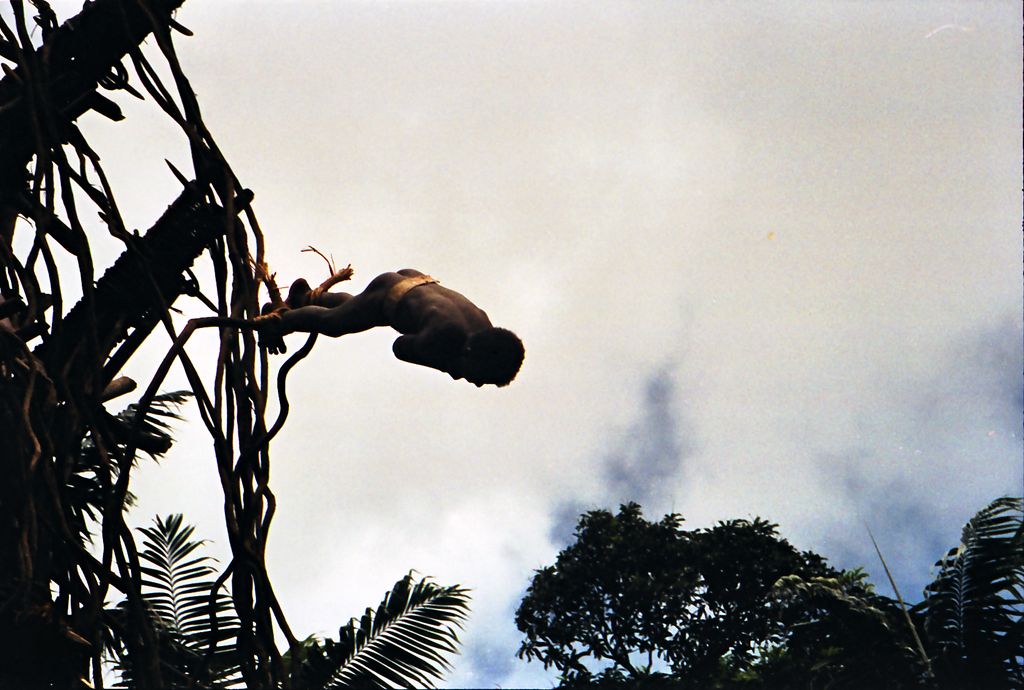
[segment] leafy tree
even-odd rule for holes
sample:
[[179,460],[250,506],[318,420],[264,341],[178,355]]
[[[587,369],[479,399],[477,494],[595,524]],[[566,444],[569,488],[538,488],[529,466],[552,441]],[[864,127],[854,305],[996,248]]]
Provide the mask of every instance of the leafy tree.
[[759,679],[765,687],[776,688],[826,687],[836,690],[855,690],[868,687],[880,690],[918,687],[927,675],[927,667],[915,653],[911,640],[913,636],[897,601],[876,594],[863,569],[840,572],[836,577],[817,577],[806,579],[796,575],[783,577],[773,586],[770,596],[787,630],[782,643],[754,663],[747,673],[747,677]]
[[[925,589],[925,599],[905,614],[893,599],[872,595],[870,585],[845,589],[828,582],[783,578],[774,589],[782,607],[795,602],[796,617],[788,620],[789,638],[776,663],[760,669],[763,677],[790,678],[792,687],[809,680],[833,688],[901,688],[922,687],[958,690],[1020,688],[1024,686],[1024,525],[1022,518],[1023,499],[1003,496],[981,510],[963,527],[961,543],[936,564],[937,576]],[[817,613],[811,620],[802,620],[810,610]],[[863,571],[854,571],[863,580]]]
[[[561,552],[555,565],[538,571],[517,614],[517,625],[526,636],[518,655],[560,669],[564,686],[587,685],[595,681],[634,688],[827,688],[836,690],[928,688],[946,690],[1024,688],[1024,499],[1003,497],[978,512],[963,529],[961,543],[936,564],[938,572],[923,601],[906,611],[902,603],[875,593],[863,570],[835,571],[814,553],[799,553],[776,534],[775,526],[758,519],[724,522],[711,529],[683,532],[678,516],[669,515],[656,524],[644,521],[636,504],[623,505],[617,517],[604,510],[583,515],[576,532],[577,541]],[[658,659],[664,672],[651,671]]]
[[589,679],[592,673],[582,661],[588,658],[612,661],[608,675],[624,672],[635,678],[651,667],[656,656],[669,646],[673,633],[671,624],[686,615],[687,595],[696,584],[696,576],[686,569],[677,516],[669,516],[654,525],[643,520],[638,505],[628,504],[615,516],[605,511],[593,511],[583,516],[577,529],[577,541],[561,553],[555,566],[539,570],[515,617],[518,628],[528,636],[518,654],[521,658],[541,660],[546,668],[554,665],[568,679]]
[[538,571],[515,617],[518,628],[527,636],[517,655],[558,669],[567,685],[614,680],[664,684],[673,681],[709,686],[724,683],[782,642],[787,629],[772,605],[771,588],[782,577],[833,578],[841,576],[814,553],[800,553],[777,535],[776,526],[759,519],[726,521],[711,529],[681,531],[679,515],[669,515],[654,524],[643,519],[638,504],[623,504],[617,516],[599,509],[583,515],[576,530],[576,541],[560,553],[555,565]]

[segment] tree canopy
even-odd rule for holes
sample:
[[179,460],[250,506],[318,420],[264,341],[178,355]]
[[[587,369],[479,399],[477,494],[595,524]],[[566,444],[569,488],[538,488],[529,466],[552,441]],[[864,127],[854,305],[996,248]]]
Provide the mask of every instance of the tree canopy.
[[629,687],[902,688],[920,687],[969,688],[982,679],[989,688],[1021,687],[1024,544],[1020,499],[1003,498],[979,512],[965,528],[962,543],[937,564],[939,571],[921,603],[905,611],[901,602],[876,594],[863,569],[836,570],[814,552],[800,552],[778,535],[777,526],[760,519],[723,521],[711,528],[684,531],[679,515],[667,515],[656,523],[645,520],[635,502],[621,506],[617,516],[606,510],[589,511],[580,518],[574,541],[560,553],[554,565],[538,570],[515,617],[518,628],[526,636],[517,655],[558,669],[564,686],[622,684]]
[[817,554],[800,552],[777,536],[776,526],[759,519],[726,521],[711,529],[683,531],[679,515],[669,515],[654,524],[645,520],[635,502],[623,505],[617,515],[598,509],[581,517],[574,543],[561,552],[555,565],[538,571],[516,615],[517,626],[527,635],[518,655],[558,668],[567,682],[648,676],[660,669],[677,679],[706,681],[729,675],[729,668],[747,666],[768,646],[780,643],[786,628],[770,604],[769,593],[780,577],[834,578],[839,575]]

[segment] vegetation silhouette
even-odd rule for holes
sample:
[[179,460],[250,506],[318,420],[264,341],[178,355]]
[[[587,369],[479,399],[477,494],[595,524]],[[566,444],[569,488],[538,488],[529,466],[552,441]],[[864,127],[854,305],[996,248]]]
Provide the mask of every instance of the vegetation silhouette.
[[[204,123],[196,96],[177,58],[172,35],[192,35],[172,17],[184,0],[94,0],[62,25],[46,0],[31,0],[36,16],[28,18],[23,0],[11,0],[12,24],[0,20],[0,405],[0,690],[103,688],[110,662],[120,670],[120,682],[133,688],[206,687],[295,688],[428,684],[446,667],[442,655],[453,652],[468,599],[466,590],[401,579],[378,610],[343,628],[337,645],[294,635],[266,571],[265,554],[277,503],[270,485],[270,443],[288,418],[287,375],[312,349],[315,334],[277,370],[276,391],[280,412],[272,424],[266,418],[268,399],[275,395],[266,352],[253,336],[260,282],[253,268],[267,266],[262,232],[252,206],[254,194],[242,185]],[[141,551],[124,518],[133,501],[129,483],[140,451],[157,458],[173,444],[167,425],[185,398],[195,404],[212,441],[232,558],[220,572],[200,555],[179,515],[146,529]],[[186,176],[167,162],[183,190],[146,232],[128,231],[99,157],[78,127],[77,118],[91,111],[115,121],[124,119],[119,105],[101,91],[152,100],[180,129],[189,142],[193,175]],[[174,342],[136,402],[115,416],[104,405],[136,388],[123,369],[159,328]],[[188,348],[189,335],[201,328],[218,328],[219,345],[204,377]],[[113,236],[124,249],[98,280],[92,244],[100,236]],[[159,392],[173,364],[183,367],[190,390],[172,394]],[[179,331],[171,310],[201,313]],[[59,249],[74,258],[70,266],[54,257]],[[139,88],[131,84],[126,60],[130,60]],[[208,262],[206,272],[192,270],[198,261]],[[155,49],[166,70],[150,61]]]
[[1003,497],[978,512],[964,528],[961,543],[936,564],[938,572],[921,601],[904,614],[900,602],[876,593],[863,569],[835,570],[818,554],[798,551],[778,535],[776,526],[759,519],[722,522],[713,528],[684,531],[679,515],[668,515],[658,522],[646,521],[636,503],[622,505],[617,516],[606,510],[594,510],[581,516],[574,541],[560,553],[555,564],[537,571],[516,615],[517,628],[526,636],[517,655],[560,671],[561,687],[700,688],[1019,688],[1024,686],[1024,531],[1021,498]]

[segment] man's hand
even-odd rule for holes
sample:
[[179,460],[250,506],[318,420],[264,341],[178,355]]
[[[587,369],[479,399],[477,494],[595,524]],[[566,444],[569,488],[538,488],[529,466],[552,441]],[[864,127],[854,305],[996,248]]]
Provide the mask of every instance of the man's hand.
[[254,321],[255,325],[260,337],[260,346],[266,347],[271,354],[283,354],[287,352],[287,349],[283,339],[283,326],[281,316],[277,311],[271,313],[259,316]]

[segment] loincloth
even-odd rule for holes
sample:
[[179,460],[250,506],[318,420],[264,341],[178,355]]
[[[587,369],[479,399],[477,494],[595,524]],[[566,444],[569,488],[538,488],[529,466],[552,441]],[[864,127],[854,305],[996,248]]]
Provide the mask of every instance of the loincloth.
[[389,320],[392,320],[398,304],[405,295],[411,290],[422,285],[429,284],[437,284],[440,282],[427,275],[420,275],[405,278],[392,286],[384,298],[384,303],[383,307],[385,314]]

